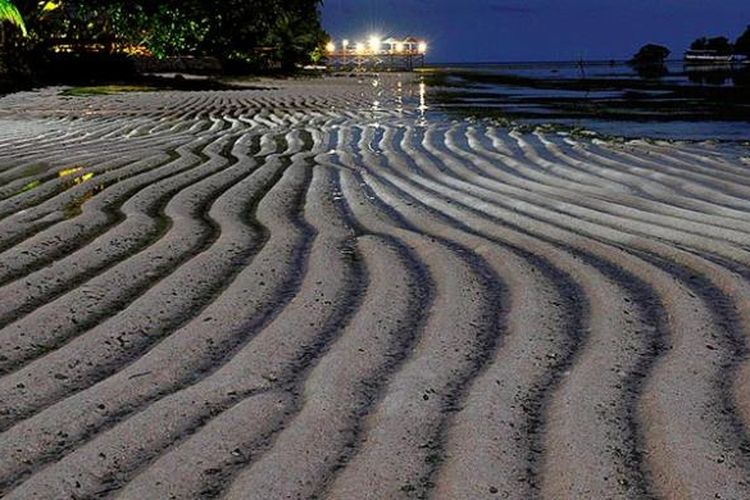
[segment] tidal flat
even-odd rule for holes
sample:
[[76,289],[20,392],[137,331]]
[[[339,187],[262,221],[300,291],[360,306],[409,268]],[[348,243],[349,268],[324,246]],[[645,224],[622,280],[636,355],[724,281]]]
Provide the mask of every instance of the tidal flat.
[[297,80],[252,80],[252,88],[70,93],[67,88],[46,88],[0,98],[0,495],[6,498],[530,498],[749,498],[750,476],[750,148],[741,142],[603,136],[586,131],[448,112],[433,87],[411,74]]

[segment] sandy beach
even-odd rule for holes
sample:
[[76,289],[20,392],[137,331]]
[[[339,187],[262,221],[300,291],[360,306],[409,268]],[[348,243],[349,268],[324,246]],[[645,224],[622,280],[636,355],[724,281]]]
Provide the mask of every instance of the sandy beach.
[[111,498],[345,499],[472,498],[750,498],[750,148],[736,144],[612,139],[545,128],[502,126],[488,120],[443,118],[429,111],[429,96],[405,74],[378,77],[253,82],[253,89],[197,92],[142,92],[67,98],[58,87],[13,94],[0,99],[0,496],[10,499]]

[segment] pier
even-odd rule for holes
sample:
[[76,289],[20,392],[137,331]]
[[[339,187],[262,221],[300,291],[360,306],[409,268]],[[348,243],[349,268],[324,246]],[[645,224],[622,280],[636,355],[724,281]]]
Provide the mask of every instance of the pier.
[[382,39],[376,36],[371,36],[367,42],[351,42],[345,39],[338,43],[331,41],[326,45],[326,59],[329,69],[340,71],[410,71],[424,66],[428,46],[426,42],[410,37],[402,39],[392,38]]

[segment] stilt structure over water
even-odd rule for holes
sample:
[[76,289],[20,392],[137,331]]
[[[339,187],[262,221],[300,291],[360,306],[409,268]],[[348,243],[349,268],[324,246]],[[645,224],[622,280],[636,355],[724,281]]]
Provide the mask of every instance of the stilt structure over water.
[[382,39],[378,36],[372,36],[365,42],[351,42],[345,39],[338,44],[331,40],[326,47],[326,56],[328,67],[333,70],[364,71],[410,71],[424,66],[427,49],[427,43],[412,37],[402,39],[392,38]]

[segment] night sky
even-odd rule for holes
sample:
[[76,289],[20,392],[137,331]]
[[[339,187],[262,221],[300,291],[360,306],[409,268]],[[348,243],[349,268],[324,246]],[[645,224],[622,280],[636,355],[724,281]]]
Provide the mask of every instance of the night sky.
[[734,40],[750,22],[750,0],[431,0],[324,0],[324,28],[338,41],[343,37],[353,40],[362,38],[371,31],[384,35],[415,34],[430,41],[429,62],[479,62],[619,59],[628,58],[644,43],[653,42],[667,45],[678,58],[694,38],[704,35],[727,35]]

